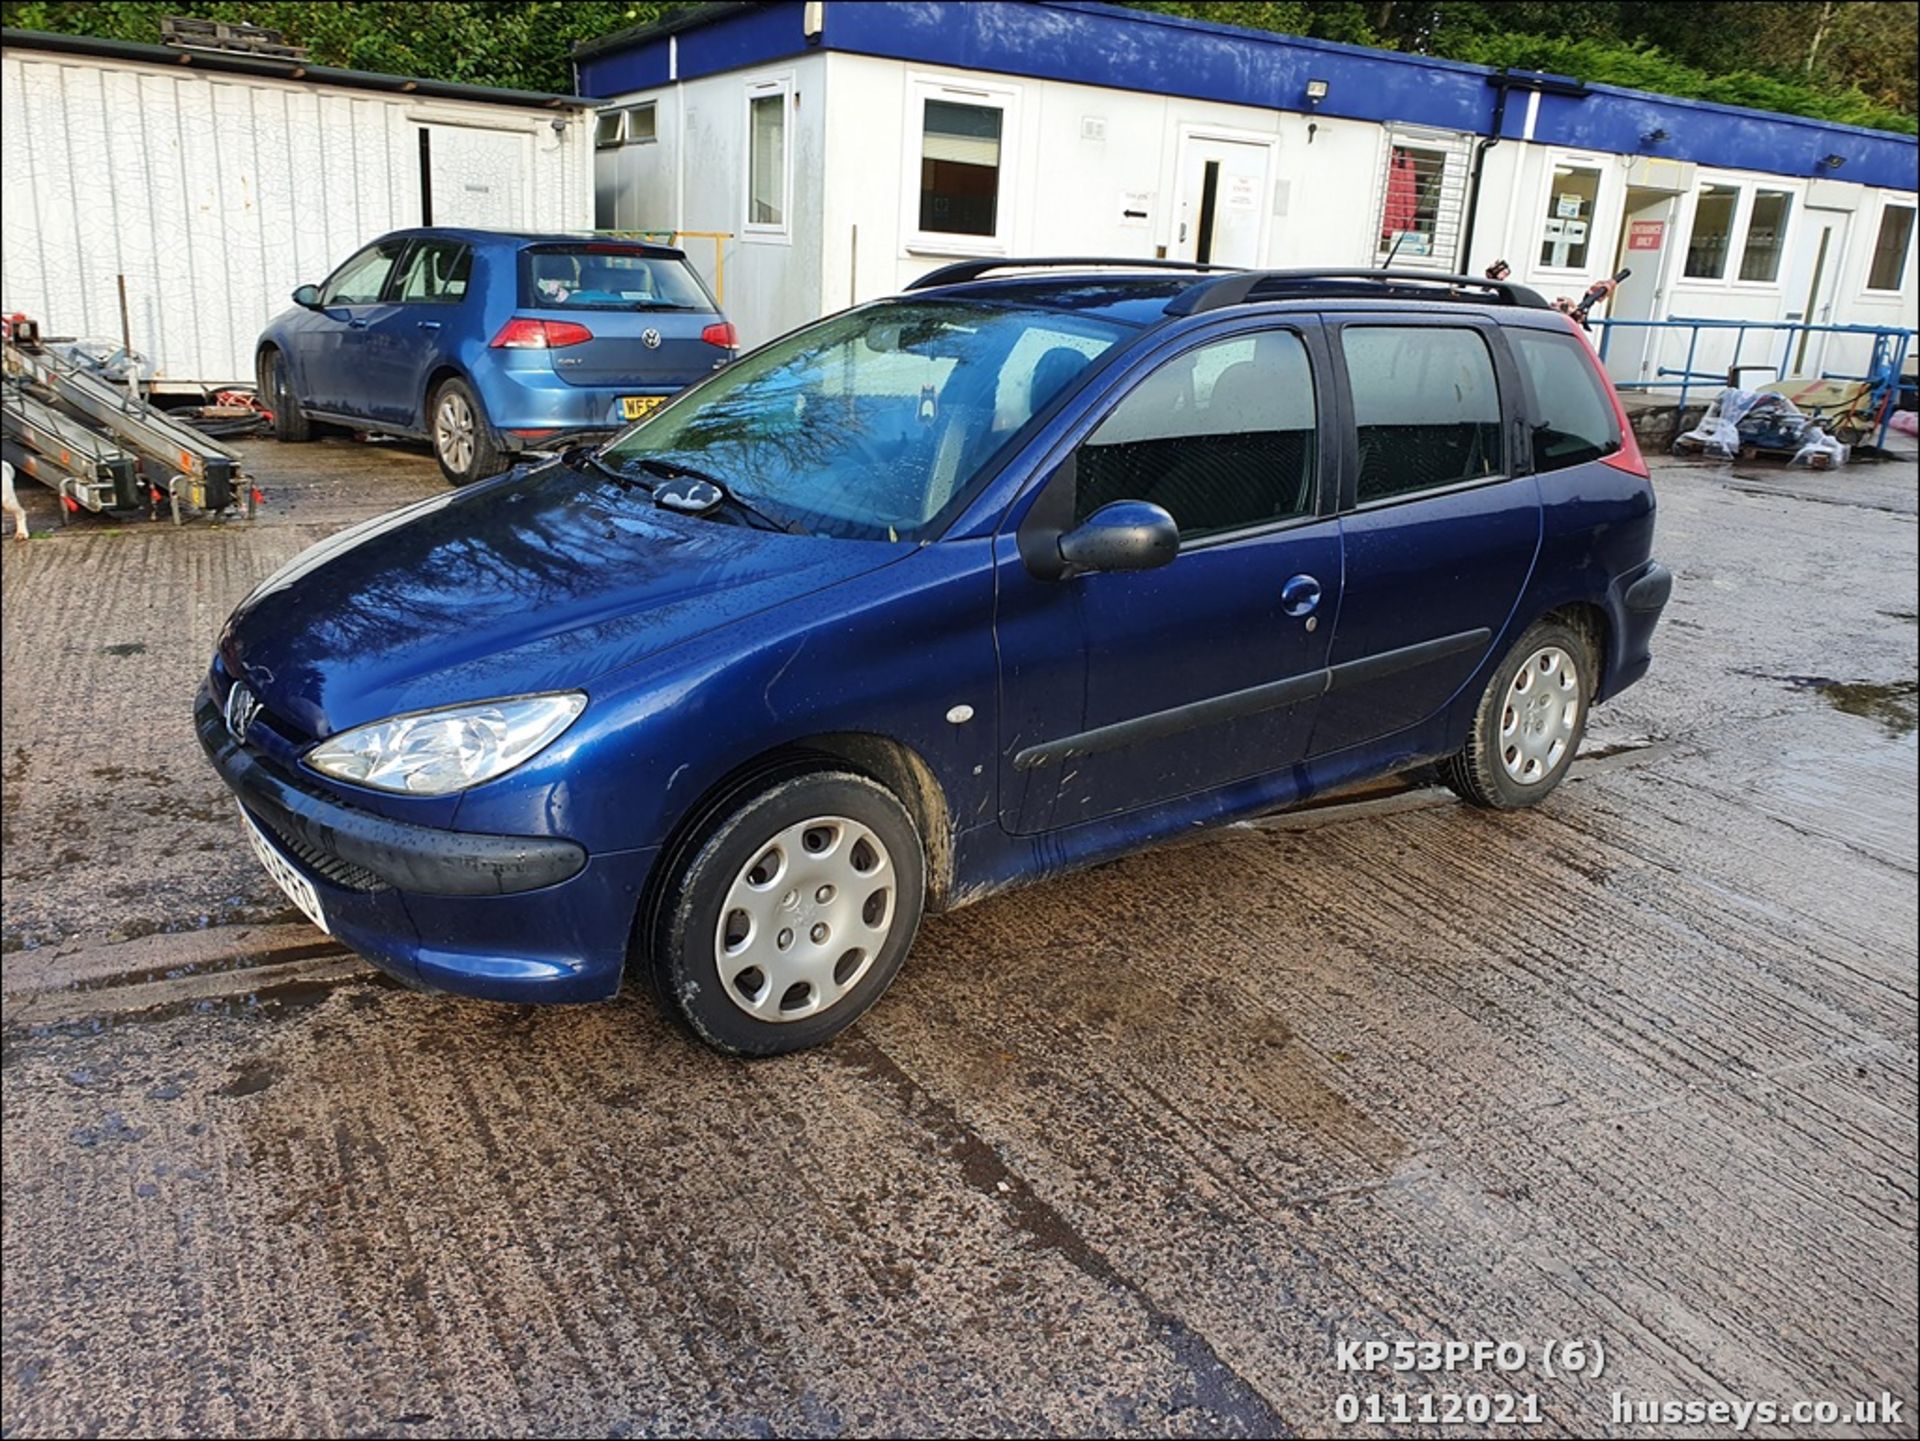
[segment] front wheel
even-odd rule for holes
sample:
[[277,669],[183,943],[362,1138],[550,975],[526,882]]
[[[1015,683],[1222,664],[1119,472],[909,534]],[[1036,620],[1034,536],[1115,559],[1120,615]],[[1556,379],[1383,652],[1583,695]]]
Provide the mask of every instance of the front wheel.
[[1596,670],[1590,642],[1583,633],[1557,620],[1538,622],[1523,635],[1494,672],[1478,706],[1468,742],[1442,769],[1447,784],[1471,804],[1494,809],[1516,809],[1536,804],[1557,787],[1571,765],[1584,731]]
[[839,770],[809,770],[781,775],[713,816],[680,851],[658,909],[648,956],[658,992],[696,1035],[721,1052],[759,1057],[820,1045],[850,1025],[875,1003],[898,972],[917,931],[924,903],[925,862],[919,833],[910,815],[892,792],[865,776]]
[[465,380],[456,378],[445,381],[435,392],[431,404],[433,449],[444,476],[453,485],[464,485],[494,474],[506,467],[506,457],[495,442],[493,432],[477,395]]

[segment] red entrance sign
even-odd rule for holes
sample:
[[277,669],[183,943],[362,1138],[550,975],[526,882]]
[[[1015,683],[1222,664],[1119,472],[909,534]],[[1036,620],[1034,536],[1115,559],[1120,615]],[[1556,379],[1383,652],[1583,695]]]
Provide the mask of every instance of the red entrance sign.
[[1657,220],[1629,222],[1627,250],[1634,251],[1656,251],[1662,248],[1666,222]]

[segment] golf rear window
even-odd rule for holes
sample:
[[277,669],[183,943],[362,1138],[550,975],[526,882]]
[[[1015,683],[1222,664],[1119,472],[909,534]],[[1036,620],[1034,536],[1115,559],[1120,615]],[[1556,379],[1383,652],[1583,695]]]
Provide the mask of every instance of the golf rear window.
[[533,247],[521,252],[519,306],[535,309],[604,310],[714,310],[706,290],[682,258],[651,253],[636,247],[584,243]]

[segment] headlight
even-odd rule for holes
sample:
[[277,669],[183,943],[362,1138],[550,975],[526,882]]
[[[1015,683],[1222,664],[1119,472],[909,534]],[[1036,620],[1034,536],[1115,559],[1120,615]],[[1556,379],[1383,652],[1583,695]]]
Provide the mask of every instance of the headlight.
[[376,722],[332,737],[307,753],[306,764],[330,776],[380,790],[419,795],[444,795],[499,777],[532,757],[558,737],[580,715],[588,700],[582,692],[567,692],[445,708]]

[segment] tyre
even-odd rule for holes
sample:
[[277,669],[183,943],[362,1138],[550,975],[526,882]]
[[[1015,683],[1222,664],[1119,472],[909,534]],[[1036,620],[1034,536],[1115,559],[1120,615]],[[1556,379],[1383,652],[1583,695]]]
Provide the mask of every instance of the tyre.
[[430,401],[431,435],[435,456],[446,479],[454,485],[464,485],[499,472],[506,467],[507,457],[498,445],[484,409],[472,387],[464,379],[452,378],[439,385]]
[[283,354],[278,349],[268,349],[260,355],[257,368],[257,394],[261,403],[271,411],[273,419],[273,433],[277,441],[289,443],[304,443],[314,439],[312,423],[301,410],[294,390],[289,367]]
[[896,975],[918,930],[925,898],[925,861],[919,832],[907,810],[891,791],[865,776],[838,769],[784,771],[722,803],[676,852],[655,913],[647,959],[656,988],[670,1010],[707,1044],[732,1055],[769,1056],[820,1045],[850,1025],[874,1004]]
[[1597,670],[1591,643],[1584,633],[1560,621],[1546,620],[1532,626],[1507,654],[1493,674],[1475,712],[1471,733],[1464,748],[1442,766],[1445,782],[1467,802],[1491,809],[1516,809],[1536,804],[1555,789],[1569,769],[1583,736]]

